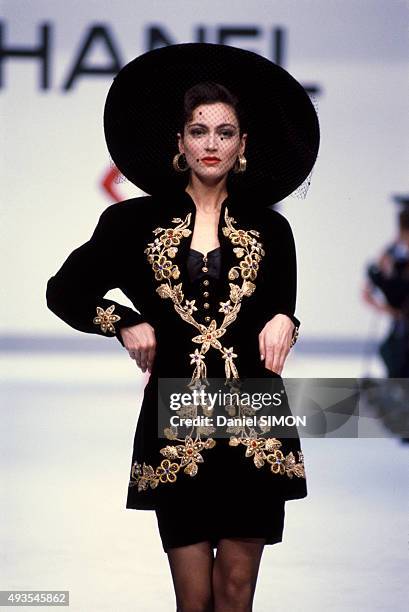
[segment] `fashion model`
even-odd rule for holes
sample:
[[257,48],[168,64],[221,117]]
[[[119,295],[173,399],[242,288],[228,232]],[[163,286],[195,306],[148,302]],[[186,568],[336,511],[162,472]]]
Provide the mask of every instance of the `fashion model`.
[[[211,407],[204,401],[190,403],[178,410],[188,424],[160,427],[159,406],[165,393],[160,381],[184,380],[184,390],[206,391],[209,381],[221,379],[239,397],[242,380],[280,381],[287,355],[297,339],[300,322],[295,315],[297,278],[295,244],[288,220],[269,206],[288,196],[308,179],[319,149],[319,127],[315,110],[305,90],[287,71],[257,54],[232,47],[207,43],[188,43],[156,49],[134,59],[117,74],[109,90],[104,111],[105,136],[111,157],[125,177],[148,194],[109,205],[102,213],[90,240],[73,251],[47,284],[47,307],[75,329],[117,339],[142,371],[150,373],[137,422],[129,474],[126,508],[155,511],[164,552],[169,560],[178,611],[251,611],[263,546],[282,541],[286,501],[307,497],[304,459],[295,425],[280,438],[278,429],[244,423],[222,428],[225,433],[197,418],[212,415]],[[120,288],[133,304],[135,310],[104,297],[111,288]],[[238,402],[227,405],[227,415],[252,415],[255,408]],[[284,401],[284,414],[292,414]]]

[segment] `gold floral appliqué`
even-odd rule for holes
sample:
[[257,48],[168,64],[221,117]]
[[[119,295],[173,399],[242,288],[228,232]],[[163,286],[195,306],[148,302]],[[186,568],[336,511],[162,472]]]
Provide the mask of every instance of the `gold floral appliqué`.
[[115,308],[114,303],[105,310],[98,306],[96,307],[97,315],[93,320],[93,324],[100,325],[101,330],[105,333],[109,331],[113,333],[117,333],[113,324],[122,318],[116,314],[112,314]]

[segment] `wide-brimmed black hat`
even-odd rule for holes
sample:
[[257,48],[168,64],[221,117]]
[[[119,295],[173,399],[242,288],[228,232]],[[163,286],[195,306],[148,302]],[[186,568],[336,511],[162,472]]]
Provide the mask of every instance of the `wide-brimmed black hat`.
[[189,172],[177,173],[171,162],[178,151],[177,140],[185,91],[199,82],[212,81],[225,85],[237,98],[246,118],[247,141],[244,154],[247,161],[246,170],[240,173],[228,172],[228,193],[236,191],[249,197],[262,196],[266,204],[272,204],[286,197],[299,187],[309,175],[317,157],[320,137],[318,119],[313,103],[302,85],[283,68],[256,53],[230,46],[208,43],[183,43],[155,49],[137,57],[123,67],[115,77],[107,95],[104,112],[104,130],[108,149],[114,163],[124,176],[147,194],[165,193],[170,189],[186,186]]

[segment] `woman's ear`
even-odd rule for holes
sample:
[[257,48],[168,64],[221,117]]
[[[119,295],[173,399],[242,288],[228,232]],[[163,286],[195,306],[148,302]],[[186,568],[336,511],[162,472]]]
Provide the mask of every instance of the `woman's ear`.
[[247,138],[247,133],[243,133],[242,138],[241,136],[240,153],[242,155],[244,154]]
[[180,132],[177,133],[178,143],[178,148],[180,153],[184,153],[183,140],[183,139]]

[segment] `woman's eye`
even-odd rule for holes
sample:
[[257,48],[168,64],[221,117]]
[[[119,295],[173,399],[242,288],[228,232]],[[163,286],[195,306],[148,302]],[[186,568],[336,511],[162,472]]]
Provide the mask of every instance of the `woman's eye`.
[[[204,134],[204,130],[197,128],[190,130],[190,134],[193,136],[196,136]],[[224,137],[228,137],[229,138],[233,136],[234,134],[234,132],[230,130],[223,130],[219,133]]]

